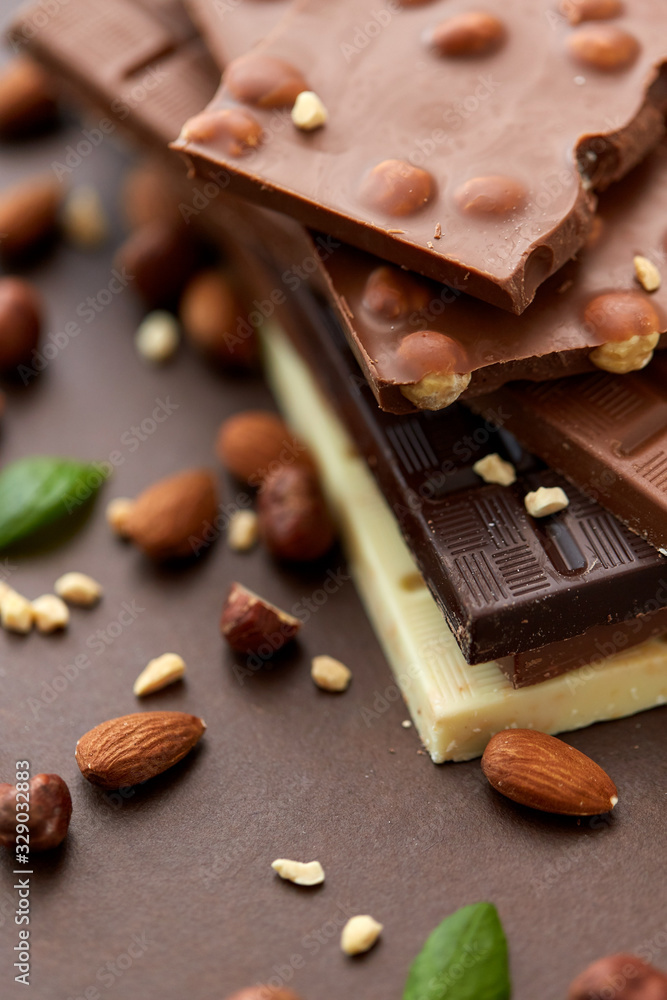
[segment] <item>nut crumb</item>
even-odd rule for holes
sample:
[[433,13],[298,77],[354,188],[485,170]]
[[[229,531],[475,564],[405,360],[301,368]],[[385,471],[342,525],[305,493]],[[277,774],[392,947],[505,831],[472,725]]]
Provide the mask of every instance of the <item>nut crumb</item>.
[[105,242],[108,236],[109,228],[108,221],[97,189],[91,185],[80,185],[72,190],[67,197],[62,210],[62,226],[65,238],[75,246],[84,249],[91,249],[99,246]]
[[433,244],[431,240],[427,241],[427,245],[429,249],[434,249],[434,245]]
[[259,535],[258,515],[253,510],[237,510],[230,519],[228,529],[228,545],[235,552],[245,552],[249,551],[256,545]]
[[387,229],[387,233],[390,234],[404,234],[406,230],[395,228],[389,228],[391,229]]
[[159,364],[167,361],[175,354],[180,342],[180,327],[175,317],[165,310],[155,310],[147,315],[139,326],[135,336],[135,346],[140,356],[148,361]]
[[79,572],[68,572],[59,577],[54,586],[55,593],[61,598],[72,604],[88,607],[96,603],[102,595],[102,588],[98,582],[86,574]]
[[570,504],[567,495],[561,487],[557,487],[549,488],[541,487],[537,490],[526,494],[524,501],[525,507],[527,511],[532,517],[539,518],[544,517],[565,509]]
[[434,239],[438,240],[439,239],[441,238],[442,234],[441,224],[438,222],[436,222],[434,232]]
[[626,374],[630,372],[640,370],[647,366],[653,357],[653,351],[660,339],[660,334],[656,332],[650,334],[636,335],[624,341],[611,341],[593,350],[589,355],[589,360],[597,367],[605,371],[616,374]]
[[334,658],[327,655],[321,655],[313,658],[311,668],[311,676],[316,685],[322,689],[331,692],[342,692],[346,690],[352,677],[351,671],[343,664]]
[[297,128],[304,131],[312,131],[324,125],[328,119],[328,112],[318,95],[312,91],[302,91],[297,97],[291,112],[292,121]]
[[155,692],[182,678],[186,669],[185,661],[176,653],[165,653],[149,662],[135,682],[132,693],[139,697]]
[[325,876],[322,866],[319,861],[304,863],[287,859],[277,859],[270,865],[281,878],[302,886],[314,886],[324,882]]
[[478,460],[473,466],[473,471],[487,483],[492,483],[507,486],[512,485],[516,480],[516,470],[512,464],[504,460],[496,453],[491,453]]
[[116,535],[123,538],[127,538],[126,528],[128,517],[134,505],[134,499],[120,497],[111,500],[106,509],[106,518],[107,522]]
[[351,956],[367,952],[377,941],[383,929],[383,925],[369,915],[358,915],[350,918],[344,926],[341,936],[341,947],[344,953]]
[[633,260],[636,277],[639,283],[645,291],[650,292],[658,290],[661,285],[661,276],[657,267],[652,261],[645,257],[640,255],[636,255]]
[[26,598],[10,588],[0,601],[0,621],[3,627],[10,631],[25,634],[31,631],[34,621],[34,611],[32,603]]
[[401,724],[404,729],[408,729],[412,727],[413,724],[411,720],[407,719],[403,720]]
[[67,627],[69,620],[69,610],[63,600],[54,594],[47,594],[39,597],[32,602],[33,618],[38,630],[42,633],[47,634]]

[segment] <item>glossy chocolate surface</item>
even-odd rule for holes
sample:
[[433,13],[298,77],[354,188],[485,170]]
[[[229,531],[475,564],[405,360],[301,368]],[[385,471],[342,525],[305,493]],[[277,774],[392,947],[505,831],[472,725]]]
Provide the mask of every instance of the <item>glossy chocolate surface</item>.
[[[464,39],[461,51],[447,54],[431,42],[433,30],[468,10],[462,0],[439,0],[414,6],[391,5],[378,11],[374,0],[310,1],[296,6],[262,44],[227,66],[222,88],[206,114],[242,104],[265,129],[264,140],[250,155],[230,157],[209,138],[202,118],[185,129],[177,145],[202,169],[214,162],[230,172],[230,189],[299,218],[302,222],[507,309],[523,312],[541,283],[582,246],[592,225],[595,202],[590,190],[621,178],[659,139],[663,131],[664,85],[657,81],[666,50],[658,27],[663,12],[650,0],[639,0],[612,22],[574,26],[553,11],[551,0],[518,0],[510,6],[498,0],[486,4],[485,12],[501,21],[504,36],[491,49],[473,50]],[[292,91],[280,89],[292,73],[298,73],[329,110],[327,124],[313,132],[300,132],[289,119]],[[572,43],[583,32],[589,35],[586,58],[572,52]],[[635,46],[634,55],[614,63],[613,54],[625,51],[624,38]]]

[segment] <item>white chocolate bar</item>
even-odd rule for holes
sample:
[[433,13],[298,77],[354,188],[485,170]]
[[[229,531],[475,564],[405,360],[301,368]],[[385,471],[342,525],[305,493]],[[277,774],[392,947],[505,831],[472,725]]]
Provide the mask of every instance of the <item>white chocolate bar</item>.
[[[495,662],[469,666],[417,569],[396,522],[364,460],[356,453],[353,443],[321,393],[307,367],[279,327],[267,326],[263,335],[267,375],[281,409],[297,433],[308,443],[317,459],[331,506],[337,517],[354,581],[424,744],[435,763],[468,760],[481,754],[492,734],[505,728],[533,728],[549,733],[569,731],[602,721],[621,717],[667,703],[667,639],[654,639],[599,662],[532,686],[515,690]],[[370,704],[363,710],[372,714],[376,709]],[[379,698],[386,685],[379,681]]]

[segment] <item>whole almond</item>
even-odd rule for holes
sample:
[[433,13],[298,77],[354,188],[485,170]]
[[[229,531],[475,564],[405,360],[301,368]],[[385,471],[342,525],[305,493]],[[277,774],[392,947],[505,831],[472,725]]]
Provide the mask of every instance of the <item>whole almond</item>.
[[271,412],[254,410],[239,413],[226,420],[219,429],[216,447],[217,454],[224,466],[237,478],[254,486],[259,486],[268,474],[284,464],[312,464],[306,446],[298,439],[280,417]]
[[54,124],[57,116],[57,106],[55,98],[53,82],[46,72],[31,57],[21,56],[11,61],[0,75],[0,135],[10,137],[25,136]]
[[272,555],[280,559],[303,562],[318,559],[331,549],[335,538],[335,529],[314,469],[297,464],[280,466],[265,477],[259,497],[258,508],[260,533],[262,540]]
[[590,758],[562,741],[539,731],[517,729],[502,731],[491,738],[482,757],[482,770],[493,787],[508,798],[523,805],[551,813],[581,816],[596,815],[613,809],[618,800],[616,787],[604,770]]
[[53,175],[31,177],[3,190],[0,194],[0,253],[3,259],[10,262],[23,257],[40,248],[54,231],[57,223],[59,209],[64,195],[64,188]]
[[183,472],[159,481],[141,493],[129,509],[123,522],[123,533],[150,557],[159,560],[182,558],[194,555],[204,544],[204,537],[215,521],[218,507],[218,491],[214,478],[208,470],[197,469]]
[[143,782],[163,772],[177,763],[196,745],[206,729],[204,721],[196,716],[180,712],[166,711],[154,711],[127,715],[104,722],[88,732],[77,742],[76,759],[83,776],[92,783],[107,789],[127,787]]

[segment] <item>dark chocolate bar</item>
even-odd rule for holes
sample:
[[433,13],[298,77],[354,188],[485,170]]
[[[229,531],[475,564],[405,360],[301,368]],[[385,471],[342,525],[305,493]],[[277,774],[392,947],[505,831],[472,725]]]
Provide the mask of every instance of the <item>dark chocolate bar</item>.
[[[175,146],[200,170],[215,164],[229,171],[231,190],[389,260],[519,314],[531,301],[537,288],[581,247],[592,228],[595,204],[592,191],[620,178],[644,157],[663,135],[667,88],[660,71],[667,54],[662,28],[667,27],[667,11],[652,0],[636,0],[616,18],[573,26],[565,16],[553,18],[552,0],[489,0],[483,14],[471,14],[460,0],[377,7],[375,0],[307,0],[294,6],[267,40],[227,66],[220,91],[206,112],[187,124]],[[314,91],[329,111],[325,124],[311,132],[296,128],[288,110],[302,91]]]
[[491,395],[473,401],[475,408],[488,415],[502,407],[505,426],[514,430],[525,444],[559,470],[585,494],[596,499],[635,532],[659,547],[667,550],[667,357],[661,351],[644,371],[622,376],[615,376],[602,373],[542,384],[518,383],[506,386]]

